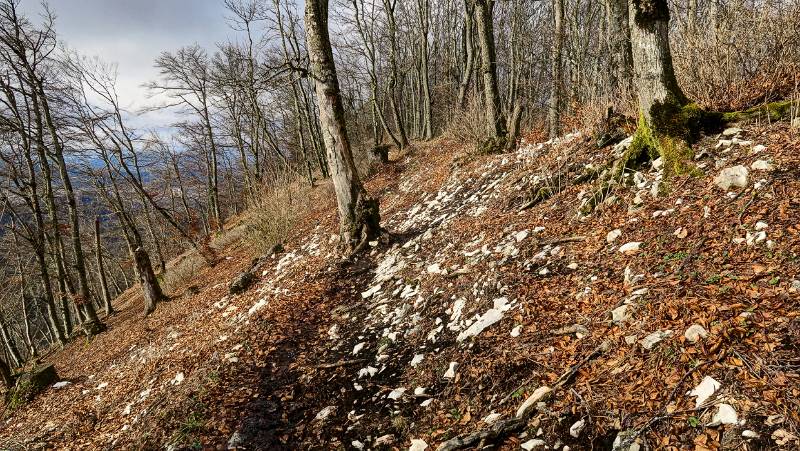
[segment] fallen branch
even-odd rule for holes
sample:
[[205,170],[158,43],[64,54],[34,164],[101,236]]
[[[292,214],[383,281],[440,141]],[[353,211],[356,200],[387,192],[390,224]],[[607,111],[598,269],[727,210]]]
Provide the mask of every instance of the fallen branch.
[[308,368],[319,369],[327,369],[336,368],[344,366],[347,366],[359,363],[362,363],[366,361],[366,359],[356,359],[354,360],[346,360],[333,363],[322,364],[311,366]]

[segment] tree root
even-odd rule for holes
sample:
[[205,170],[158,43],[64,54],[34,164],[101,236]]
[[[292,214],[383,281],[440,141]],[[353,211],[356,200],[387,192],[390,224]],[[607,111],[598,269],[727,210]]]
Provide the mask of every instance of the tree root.
[[[533,188],[533,194],[525,198],[523,204],[519,207],[519,211],[523,211],[541,203],[566,190],[568,186],[581,184],[590,182],[600,177],[606,168],[584,167],[582,172],[572,178],[569,175],[579,170],[580,165],[574,164],[568,167],[563,171],[553,176],[548,177],[537,183]],[[571,180],[566,183],[565,180]]]

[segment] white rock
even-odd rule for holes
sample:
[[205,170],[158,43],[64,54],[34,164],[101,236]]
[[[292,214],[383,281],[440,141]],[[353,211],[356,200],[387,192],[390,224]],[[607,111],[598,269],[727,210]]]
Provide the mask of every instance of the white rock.
[[171,382],[172,385],[178,385],[183,382],[183,381],[185,378],[184,373],[182,372],[178,372]]
[[612,310],[612,319],[613,323],[618,324],[627,321],[630,317],[628,313],[629,305],[623,305]]
[[361,442],[357,440],[355,440],[351,442],[352,447],[358,450],[363,450],[365,446],[364,443]]
[[520,336],[523,326],[519,325],[515,327],[514,327],[511,332],[510,335],[515,338]]
[[622,233],[623,232],[619,229],[615,229],[607,233],[606,239],[607,243],[611,243],[617,239]]
[[733,407],[728,404],[718,404],[718,409],[712,418],[712,422],[707,425],[711,427],[728,424],[738,424],[738,416],[736,412]]
[[426,392],[426,388],[422,387],[416,387],[414,391],[414,395],[417,396],[423,396]]
[[52,387],[56,389],[59,389],[67,386],[71,384],[71,382],[67,381],[59,381],[61,382],[56,382]]
[[502,414],[498,413],[492,413],[484,417],[482,421],[487,425],[492,425],[498,421],[502,416]]
[[361,293],[362,298],[366,299],[372,296],[377,293],[381,290],[382,283],[380,283]]
[[689,394],[691,396],[696,396],[696,408],[705,403],[721,386],[721,384],[710,376],[706,376]]
[[708,334],[708,333],[704,327],[698,324],[693,324],[685,331],[684,335],[687,340],[692,343],[698,342],[701,338],[705,338]]
[[732,188],[743,188],[747,186],[748,182],[748,169],[741,165],[735,166],[723,169],[715,178],[714,182],[717,186],[726,191],[730,190]]
[[356,355],[365,347],[366,343],[367,342],[362,342],[355,345],[352,352],[352,355]]
[[458,369],[458,363],[456,362],[450,362],[449,366],[443,377],[449,379],[453,379],[455,376],[457,367]]
[[375,447],[376,446],[385,446],[390,444],[394,442],[395,438],[393,434],[387,434],[377,438],[374,442]]
[[514,234],[514,237],[517,242],[519,242],[523,240],[528,236],[528,231],[526,230],[522,230],[524,231],[520,231]]
[[571,270],[576,270],[578,268],[578,264],[573,262],[568,265],[567,268]]
[[757,160],[751,164],[751,169],[754,170],[766,171],[770,171],[774,170],[775,167],[773,163],[767,160]]
[[402,387],[393,390],[389,393],[387,397],[391,400],[395,400],[400,399],[403,395],[405,393],[406,389]]
[[619,252],[620,252],[626,255],[633,255],[638,253],[643,242],[630,242],[623,245],[619,248]]
[[503,312],[508,310],[510,306],[505,298],[499,298],[494,301],[494,307],[488,310],[464,331],[460,333],[457,337],[458,342],[464,341],[468,338],[476,336],[482,332],[483,330],[499,321],[503,318]]
[[421,363],[424,359],[424,354],[416,354],[412,359],[410,363],[411,367],[415,367]]
[[434,400],[433,398],[430,398],[420,403],[421,408],[422,407],[428,407]]
[[427,265],[426,271],[431,274],[438,274],[442,272],[442,271],[439,264],[435,263],[428,266]]
[[757,432],[750,430],[744,430],[741,435],[746,439],[755,439],[760,437],[760,436]]
[[263,298],[258,301],[249,309],[248,314],[248,315],[252,315],[267,305],[267,301],[266,298]]
[[518,409],[516,413],[516,417],[520,418],[526,413],[529,408],[545,398],[553,390],[547,386],[543,386],[536,389],[523,403]]
[[419,439],[412,439],[411,441],[411,445],[409,449],[409,451],[423,451],[427,449],[428,448],[428,444],[423,440]]
[[758,230],[763,230],[769,227],[767,223],[762,221],[758,221],[755,225],[755,229]]
[[335,411],[336,407],[334,406],[328,406],[319,411],[315,417],[315,420],[324,421],[329,415]]
[[646,350],[652,349],[653,347],[664,339],[672,335],[673,331],[669,330],[664,331],[660,331],[654,332],[649,335],[640,341],[641,346]]
[[520,445],[522,449],[528,451],[545,446],[545,442],[543,440],[537,439],[532,439],[525,442]]
[[103,382],[98,385],[97,388],[99,390],[106,388],[109,384],[108,382]]
[[358,377],[360,378],[368,376],[371,377],[375,375],[378,371],[378,369],[370,366],[367,367],[360,370],[359,369],[359,373]]
[[570,428],[570,435],[575,438],[578,438],[585,427],[586,423],[585,424],[585,420],[582,419],[574,423]]
[[759,144],[757,145],[755,145],[752,149],[752,153],[759,153],[764,151],[767,147],[763,145]]
[[739,134],[742,132],[742,128],[732,127],[724,130],[722,134],[724,135],[722,136],[734,136]]

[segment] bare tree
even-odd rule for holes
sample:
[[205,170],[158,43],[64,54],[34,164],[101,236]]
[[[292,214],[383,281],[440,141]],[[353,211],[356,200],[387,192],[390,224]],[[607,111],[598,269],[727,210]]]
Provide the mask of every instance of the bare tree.
[[339,212],[341,237],[346,249],[356,252],[381,233],[378,201],[367,194],[359,178],[353,159],[345,122],[344,112],[328,29],[328,0],[307,0],[305,7],[305,22],[309,55],[319,108],[319,114]]

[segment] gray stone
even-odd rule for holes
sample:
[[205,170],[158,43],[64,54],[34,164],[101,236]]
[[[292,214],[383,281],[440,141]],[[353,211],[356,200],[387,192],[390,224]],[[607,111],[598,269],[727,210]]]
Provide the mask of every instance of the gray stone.
[[692,343],[698,342],[701,338],[705,338],[708,333],[705,328],[698,324],[693,324],[685,331],[684,335],[687,340]]
[[748,182],[748,172],[747,168],[741,165],[735,166],[723,169],[715,178],[714,182],[717,186],[726,191],[732,188],[743,188],[747,186]]
[[230,294],[238,294],[243,292],[247,290],[255,281],[256,277],[251,271],[246,271],[241,273],[230,283],[229,290]]

